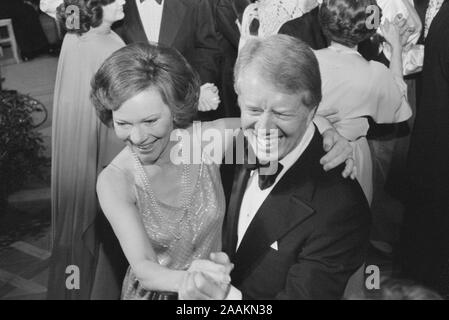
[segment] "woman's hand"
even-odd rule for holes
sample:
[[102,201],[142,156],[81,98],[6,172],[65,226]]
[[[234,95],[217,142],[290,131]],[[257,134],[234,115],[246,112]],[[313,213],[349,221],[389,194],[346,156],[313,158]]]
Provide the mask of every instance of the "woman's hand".
[[208,111],[215,110],[217,109],[220,102],[220,99],[218,93],[218,89],[214,84],[210,83],[206,83],[201,86],[201,88],[199,100],[198,110],[204,112]]
[[386,41],[390,44],[393,49],[398,49],[402,50],[402,43],[401,39],[400,28],[398,24],[390,22],[387,18],[384,23],[380,26],[383,35]]
[[227,285],[230,283],[231,279],[229,275],[234,266],[230,263],[216,263],[212,261],[199,259],[200,260],[194,260],[191,265],[187,271],[191,273],[194,272],[198,272],[202,273],[206,275],[217,283]]
[[353,148],[349,141],[342,136],[333,128],[327,130],[322,134],[323,140],[323,149],[327,152],[325,156],[320,159],[320,162],[323,166],[325,171],[328,171],[338,166],[343,163],[345,163],[345,168],[341,175],[345,178],[349,177],[352,179],[356,179],[356,173],[357,169],[355,165],[353,154]]

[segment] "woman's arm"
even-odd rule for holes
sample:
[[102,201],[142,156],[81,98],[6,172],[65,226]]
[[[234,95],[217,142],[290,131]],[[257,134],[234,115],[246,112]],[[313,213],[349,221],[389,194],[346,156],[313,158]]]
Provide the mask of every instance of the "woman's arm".
[[[156,255],[152,247],[135,203],[135,200],[132,194],[132,189],[124,173],[113,167],[108,167],[100,174],[97,184],[97,192],[101,207],[104,213],[111,225],[121,245],[123,251],[133,271],[143,287],[148,290],[166,291],[177,292],[189,271],[173,270],[160,265],[157,261]],[[230,280],[228,276],[230,269],[206,260],[195,260],[190,269],[198,270],[209,273],[216,279],[220,281],[227,282]]]
[[171,270],[162,266],[157,263],[156,255],[151,245],[133,198],[131,195],[132,189],[127,182],[125,174],[114,168],[108,167],[100,174],[97,184],[97,193],[102,210],[110,223],[121,245],[123,251],[132,269],[144,288],[148,290],[170,291],[177,292],[183,280],[185,271],[181,271]]
[[391,47],[390,69],[395,76],[401,78],[403,77],[403,73],[402,54],[403,49],[401,41],[400,32],[398,27],[395,23],[391,22],[387,19],[381,27],[383,35],[388,43]]
[[[241,125],[241,118],[222,118],[217,120],[206,122],[201,122],[203,138],[209,139],[206,138],[210,136],[219,137],[221,141],[221,151],[222,153],[220,159],[223,159],[225,154],[233,147],[234,139],[240,133]],[[203,141],[203,144],[209,142],[207,141]],[[214,134],[209,134],[214,130]],[[216,141],[213,142],[216,143]]]

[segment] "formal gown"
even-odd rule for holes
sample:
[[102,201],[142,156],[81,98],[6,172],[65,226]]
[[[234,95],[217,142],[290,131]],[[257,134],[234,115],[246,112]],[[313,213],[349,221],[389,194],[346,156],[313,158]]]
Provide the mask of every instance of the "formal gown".
[[[124,146],[115,136],[113,130],[101,123],[89,98],[90,90],[90,82],[93,76],[107,57],[125,44],[112,30],[99,27],[80,35],[69,33],[64,38],[58,64],[54,96],[52,144],[52,179],[51,184],[52,204],[53,248],[49,282],[49,298],[58,299],[88,299],[95,274],[97,239],[92,227],[99,208],[97,203],[96,188],[97,175]],[[65,285],[65,268],[70,265],[77,265],[80,270],[80,290],[66,290]]]
[[[161,201],[155,197],[150,183],[139,160],[135,156],[135,178],[134,191],[136,196],[138,209],[147,233],[160,265],[177,270],[186,270],[194,259],[208,259],[210,253],[221,251],[221,234],[225,208],[225,199],[218,165],[205,161],[207,156],[203,154],[203,162],[198,166],[191,166],[191,170],[198,170],[197,180],[190,185],[194,188],[188,192],[189,196],[185,206],[178,207]],[[155,293],[144,289],[130,267],[123,282],[122,299],[127,300],[140,300],[153,299]]]
[[335,128],[343,137],[354,142],[354,158],[357,169],[357,178],[369,202],[371,202],[373,190],[372,181],[372,163],[370,151],[366,138],[369,127],[367,117],[371,117],[376,123],[392,123],[406,121],[412,113],[406,97],[406,86],[401,79],[396,78],[390,70],[378,62],[365,60],[357,51],[338,45],[332,45],[328,48],[315,51],[319,63],[322,81],[322,89],[323,99],[318,108],[318,112],[334,109],[338,109],[338,116],[341,120],[334,124]]

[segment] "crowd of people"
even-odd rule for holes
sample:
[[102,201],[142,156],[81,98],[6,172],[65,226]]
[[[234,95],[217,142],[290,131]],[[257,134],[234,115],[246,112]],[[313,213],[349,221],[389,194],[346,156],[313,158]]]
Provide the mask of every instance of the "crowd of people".
[[[410,1],[352,0],[41,0],[39,7],[66,28],[58,64],[54,99],[52,147],[52,207],[53,241],[48,298],[59,299],[338,299],[361,293],[361,278],[369,246],[383,251],[387,245],[395,245],[395,275],[435,290],[444,297],[449,296],[449,201],[449,175],[445,145],[449,132],[449,0]],[[378,210],[397,138],[377,132],[376,127],[406,125],[414,117],[406,174],[402,179],[405,209],[400,244],[376,238],[374,230],[380,228]],[[81,268],[80,290],[67,289],[65,268],[71,264]],[[410,81],[416,82],[416,93],[409,90]],[[185,161],[173,161],[181,153]],[[439,297],[426,291],[426,296]]]

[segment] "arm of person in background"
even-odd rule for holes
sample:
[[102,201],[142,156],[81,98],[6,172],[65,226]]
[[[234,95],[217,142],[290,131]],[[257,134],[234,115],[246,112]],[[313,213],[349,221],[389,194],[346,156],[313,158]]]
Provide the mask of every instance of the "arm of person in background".
[[133,271],[141,284],[145,289],[150,290],[177,292],[178,293],[189,272],[202,272],[218,283],[226,285],[230,282],[229,274],[233,265],[216,264],[208,260],[194,260],[188,271],[180,270],[173,270],[160,265],[149,239],[136,206],[136,200],[132,192],[131,182],[128,179],[123,171],[113,166],[109,166],[100,174],[97,184],[97,193],[102,210],[110,223],[126,257]]
[[341,175],[345,178],[350,177],[351,179],[355,179],[357,170],[354,160],[353,147],[350,142],[346,138],[339,134],[333,124],[341,120],[338,116],[338,110],[334,109],[331,109],[326,111],[315,114],[313,121],[323,138],[323,149],[327,152],[326,155],[321,158],[320,163],[322,164],[325,171],[329,171],[345,162],[345,168]]
[[403,77],[402,52],[403,47],[402,45],[400,32],[399,28],[397,24],[400,21],[390,22],[387,18],[381,26],[382,33],[385,39],[391,47],[390,69],[395,76],[401,78]]
[[221,56],[221,53],[218,42],[218,38],[216,34],[213,20],[212,11],[208,0],[199,0],[197,3],[195,39],[195,55],[193,64],[197,72],[199,73],[202,83],[216,83],[219,77],[219,68]]
[[63,0],[41,0],[40,3],[40,10],[55,19],[56,19],[56,11],[57,7],[63,3]]

